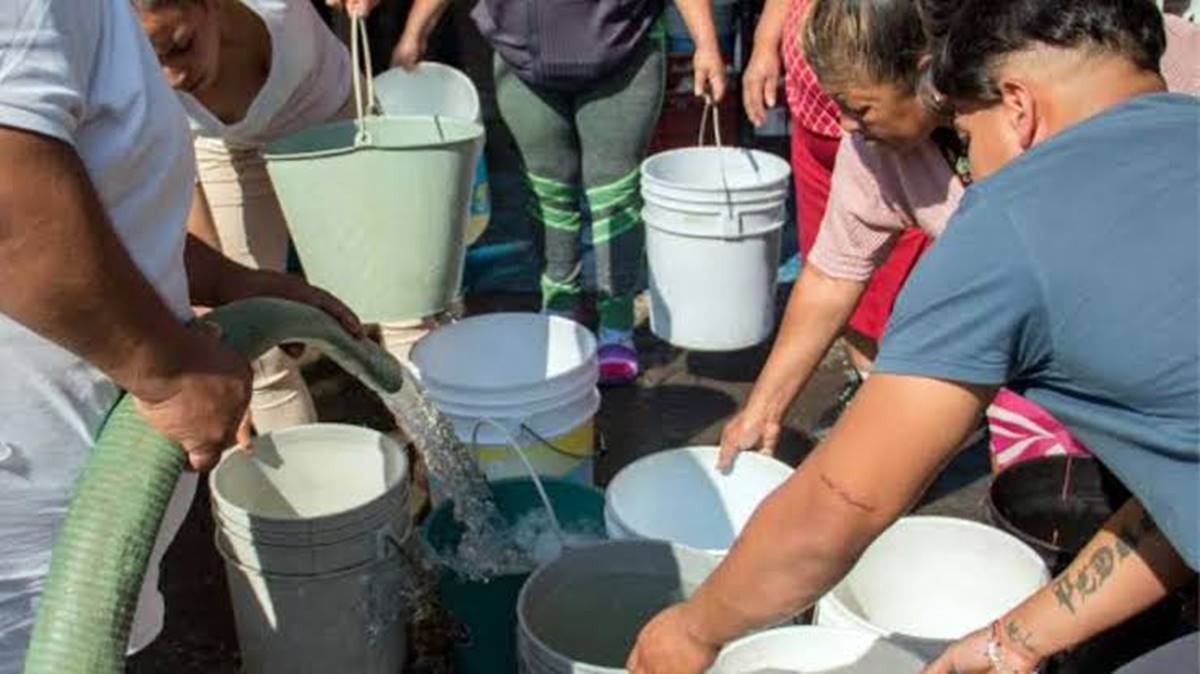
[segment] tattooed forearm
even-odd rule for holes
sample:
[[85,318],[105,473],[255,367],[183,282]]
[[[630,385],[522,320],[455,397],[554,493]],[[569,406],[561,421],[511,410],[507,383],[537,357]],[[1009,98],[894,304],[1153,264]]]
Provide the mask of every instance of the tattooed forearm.
[[1022,647],[1026,653],[1031,655],[1038,653],[1032,644],[1032,633],[1021,628],[1019,624],[1013,618],[1008,618],[1004,625],[1005,633],[1009,641]]
[[1103,587],[1118,567],[1148,538],[1158,532],[1152,519],[1144,512],[1138,521],[1123,525],[1115,532],[1117,540],[1113,543],[1104,545],[1093,551],[1085,564],[1080,565],[1079,560],[1053,583],[1053,591],[1060,606],[1074,615],[1079,606]]

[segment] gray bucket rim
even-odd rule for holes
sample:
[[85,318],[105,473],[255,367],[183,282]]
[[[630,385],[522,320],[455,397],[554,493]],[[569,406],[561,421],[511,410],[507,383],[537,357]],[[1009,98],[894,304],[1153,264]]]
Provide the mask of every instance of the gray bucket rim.
[[[246,529],[254,529],[256,524],[261,528],[279,527],[275,531],[303,529],[309,531],[334,531],[372,517],[389,500],[389,495],[396,491],[402,491],[407,494],[412,467],[404,447],[392,437],[378,431],[360,426],[349,424],[319,422],[290,427],[266,435],[291,435],[315,427],[323,427],[356,433],[370,434],[381,440],[381,444],[394,447],[401,463],[401,479],[378,495],[350,509],[310,518],[296,519],[276,518],[251,514],[225,497],[218,486],[220,472],[237,450],[227,452],[209,474],[208,478],[213,512],[233,523],[242,523]],[[355,518],[352,513],[364,511],[372,514],[365,518]]]
[[[643,180],[668,188],[693,191],[727,191],[732,193],[762,189],[787,181],[791,176],[791,167],[789,163],[776,155],[758,149],[727,146],[718,147],[712,146],[697,146],[675,149],[657,153],[643,160],[640,166],[640,174]],[[770,177],[755,185],[732,187],[727,190],[723,185],[714,185],[710,187],[700,187],[666,179],[654,174],[658,164],[681,155],[701,153],[709,153],[713,152],[745,154],[781,172],[780,175]]]
[[[358,121],[351,119],[328,122],[294,132],[274,140],[267,144],[262,153],[267,163],[277,163],[334,157],[354,154],[362,151],[403,152],[441,148],[450,148],[478,143],[482,140],[486,129],[480,123],[455,117],[438,115],[384,115],[369,116],[364,120],[368,131],[382,125],[400,123],[412,124],[433,122],[437,126],[444,124],[460,127],[459,131],[466,131],[453,138],[388,146],[373,143],[369,145],[357,145],[354,141]],[[330,131],[348,128],[350,144],[322,149],[288,149],[293,144],[300,144],[310,138],[315,138]]]
[[685,545],[654,539],[629,539],[625,540],[608,540],[589,545],[583,548],[565,550],[560,557],[536,568],[523,583],[519,593],[515,609],[517,620],[519,652],[522,642],[531,642],[545,657],[530,654],[533,659],[550,666],[561,664],[568,667],[567,671],[580,671],[572,668],[581,664],[593,669],[598,674],[605,672],[624,672],[621,668],[609,668],[589,663],[578,663],[552,649],[530,628],[527,614],[532,588],[547,574],[555,571],[559,565],[570,563],[572,556],[605,553],[616,548],[656,547],[670,550],[675,559],[681,557],[691,558],[709,567],[708,576],[719,566],[719,560],[703,552]]
[[[309,574],[286,574],[261,569],[247,564],[233,553],[225,549],[221,544],[214,531],[213,543],[223,563],[234,567],[245,574],[259,577],[276,582],[283,582],[296,584],[316,579],[333,579],[346,577],[383,564],[392,564],[402,557],[396,549],[389,550],[387,554],[381,557],[342,569],[319,573]],[[407,544],[409,538],[417,528],[409,527],[407,534],[396,544],[401,548]]]

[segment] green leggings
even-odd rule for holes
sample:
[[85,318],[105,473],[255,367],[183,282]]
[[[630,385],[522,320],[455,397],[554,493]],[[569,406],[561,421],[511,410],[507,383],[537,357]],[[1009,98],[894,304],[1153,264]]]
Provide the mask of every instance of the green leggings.
[[519,79],[501,58],[495,58],[495,79],[499,110],[514,137],[523,163],[531,193],[530,216],[544,231],[543,307],[554,312],[573,312],[582,296],[580,249],[581,210],[580,189],[584,191],[591,214],[593,244],[596,252],[598,307],[601,327],[625,332],[633,328],[633,300],[640,277],[644,249],[639,167],[662,108],[665,77],[665,49],[661,39],[649,35],[624,67],[580,92],[564,92],[534,87]]

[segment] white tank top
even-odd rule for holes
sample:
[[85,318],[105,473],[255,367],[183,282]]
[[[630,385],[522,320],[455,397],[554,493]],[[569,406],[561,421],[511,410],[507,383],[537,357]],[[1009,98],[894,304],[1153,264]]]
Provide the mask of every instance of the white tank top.
[[270,71],[264,85],[249,107],[244,118],[234,124],[225,124],[187,92],[178,93],[188,113],[193,133],[198,137],[223,141],[225,145],[237,148],[259,147],[281,136],[331,119],[343,106],[350,94],[350,61],[347,49],[322,21],[309,0],[239,0],[264,21],[272,42]]

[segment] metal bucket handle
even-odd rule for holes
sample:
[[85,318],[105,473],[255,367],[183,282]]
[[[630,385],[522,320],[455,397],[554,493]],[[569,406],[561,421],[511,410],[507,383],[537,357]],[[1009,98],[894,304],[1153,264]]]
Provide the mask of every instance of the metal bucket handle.
[[[369,75],[372,65],[371,53],[366,24],[365,17],[356,15],[351,17],[350,30],[352,85],[356,114],[357,132],[355,138],[355,146],[372,146],[372,138],[366,127],[366,117],[376,113],[375,103],[374,80]],[[365,90],[362,81],[365,77],[366,81]]]

